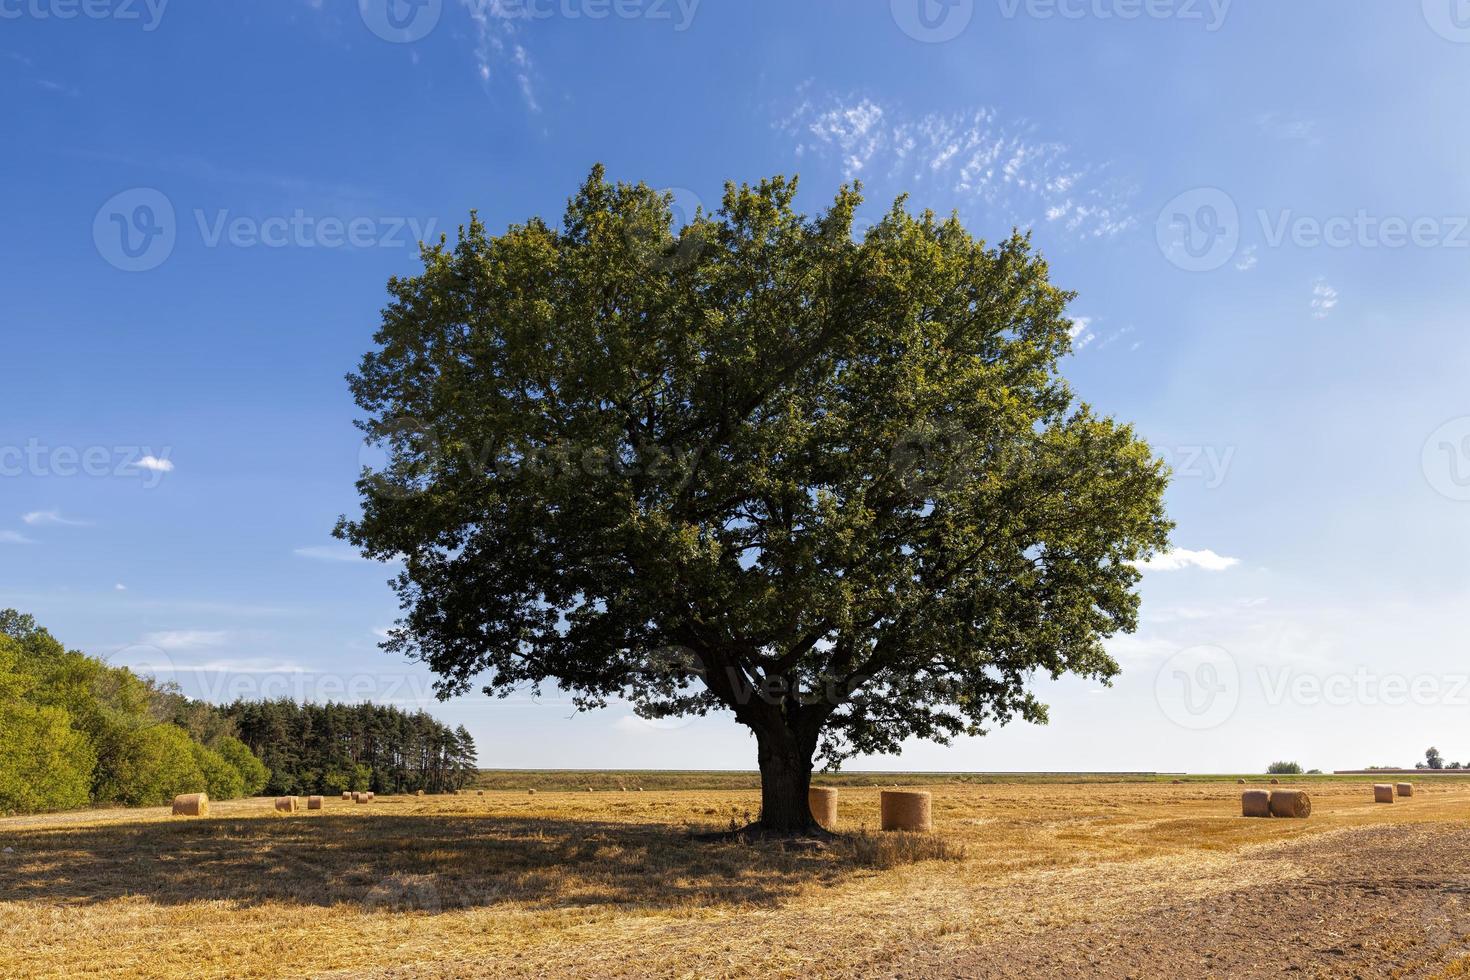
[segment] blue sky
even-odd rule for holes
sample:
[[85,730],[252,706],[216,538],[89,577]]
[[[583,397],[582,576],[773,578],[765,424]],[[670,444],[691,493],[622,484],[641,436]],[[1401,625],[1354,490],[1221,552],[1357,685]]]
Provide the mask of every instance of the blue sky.
[[[34,612],[68,644],[179,679],[192,694],[427,701],[428,677],[374,647],[396,612],[384,568],[352,559],[328,536],[364,457],[343,378],[369,344],[389,275],[415,271],[417,237],[452,231],[476,207],[493,228],[537,214],[554,218],[592,164],[711,205],[725,180],[800,172],[805,206],[818,209],[843,180],[862,178],[873,215],[903,192],[992,239],[1027,226],[1076,300],[1077,350],[1065,368],[1083,398],[1136,424],[1177,469],[1169,500],[1179,551],[1145,573],[1143,629],[1111,645],[1126,671],[1113,687],[1042,683],[1053,723],[857,763],[856,768],[1237,770],[1285,757],[1325,768],[1412,762],[1433,742],[1450,758],[1470,759],[1470,665],[1462,627],[1470,565],[1470,400],[1464,381],[1470,344],[1470,135],[1460,97],[1470,82],[1470,15],[1453,0],[1343,4],[1338,0],[808,0],[799,4],[719,0],[460,0],[198,4],[108,0],[0,0],[0,82],[6,89],[0,311],[6,367],[0,393],[0,602]],[[620,708],[575,717],[565,702],[463,698],[430,709],[476,734],[485,766],[752,767],[753,743],[727,718],[653,727]]]

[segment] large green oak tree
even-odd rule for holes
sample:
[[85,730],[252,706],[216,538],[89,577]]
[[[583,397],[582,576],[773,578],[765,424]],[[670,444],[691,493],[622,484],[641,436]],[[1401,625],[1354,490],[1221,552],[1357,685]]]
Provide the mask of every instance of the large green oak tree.
[[1069,293],[1057,288],[1025,235],[987,247],[953,218],[909,214],[903,199],[859,237],[853,233],[860,189],[846,187],[814,218],[794,210],[795,179],[726,188],[720,209],[676,224],[669,199],[642,185],[610,184],[599,166],[569,203],[560,229],[535,219],[494,236],[474,216],[455,241],[424,246],[422,274],[394,279],[375,345],[349,380],[369,439],[383,445],[387,461],[360,478],[361,514],[336,530],[369,557],[403,562],[394,584],[404,611],[384,648],[425,661],[446,697],[480,685],[495,695],[554,682],[586,709],[622,697],[649,719],[726,710],[755,735],[762,786],[761,829],[777,834],[814,830],[807,795],[814,763],[835,765],[853,754],[896,753],[905,739],[948,740],[1018,718],[1044,723],[1047,709],[1027,688],[1038,674],[1109,679],[1119,671],[1103,639],[1136,628],[1138,563],[1167,546],[1166,468],[1132,429],[1079,403],[1058,370],[1070,347]]

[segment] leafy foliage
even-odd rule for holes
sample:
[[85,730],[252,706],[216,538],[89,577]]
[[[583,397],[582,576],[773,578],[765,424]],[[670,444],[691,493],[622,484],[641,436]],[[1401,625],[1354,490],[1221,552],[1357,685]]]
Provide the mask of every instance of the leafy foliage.
[[598,167],[568,206],[560,231],[536,219],[492,237],[475,217],[456,241],[425,248],[422,275],[393,280],[377,343],[350,380],[366,432],[389,450],[387,467],[358,481],[363,513],[336,530],[370,557],[405,561],[395,585],[406,612],[385,647],[427,662],[448,696],[481,682],[493,694],[553,681],[591,708],[621,696],[650,718],[726,709],[757,735],[765,822],[808,825],[805,797],[814,753],[833,766],[855,753],[895,753],[908,737],[945,741],[1018,718],[1042,723],[1047,710],[1026,688],[1034,673],[1110,679],[1118,670],[1101,640],[1137,626],[1136,563],[1166,545],[1165,468],[1130,428],[1077,403],[1057,367],[1070,348],[1068,300],[1023,235],[988,248],[953,219],[908,214],[901,200],[857,242],[852,234],[859,189],[843,187],[828,210],[810,219],[794,211],[795,180],[726,188],[721,210],[674,229],[668,201],[643,185],[610,185]]
[[240,796],[259,796],[268,784],[270,772],[254,753],[244,743],[234,736],[224,736],[215,745],[215,749],[224,760],[228,763],[240,774],[242,787]]
[[1267,769],[1267,773],[1273,775],[1299,775],[1303,773],[1303,769],[1300,764],[1293,762],[1272,762]]
[[231,723],[217,708],[181,697],[178,692],[64,647],[30,617],[10,609],[0,611],[0,812],[31,812],[101,804],[157,805],[182,792],[207,791],[216,800],[242,796],[247,784],[259,786],[264,767],[242,744],[230,737]]

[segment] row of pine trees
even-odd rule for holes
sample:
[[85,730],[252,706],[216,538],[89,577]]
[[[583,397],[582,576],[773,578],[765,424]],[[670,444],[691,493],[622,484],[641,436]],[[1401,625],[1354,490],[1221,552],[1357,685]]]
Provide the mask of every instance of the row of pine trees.
[[236,725],[241,740],[265,762],[271,773],[266,789],[273,795],[335,793],[350,790],[368,790],[383,794],[414,792],[441,793],[467,786],[476,771],[476,749],[470,734],[461,726],[452,730],[424,712],[409,713],[382,705],[301,704],[285,699],[261,702],[235,702],[222,710]]
[[474,773],[475,747],[465,729],[451,730],[428,715],[373,705],[297,705],[289,701],[239,702],[223,708],[184,697],[173,684],[162,684],[64,646],[30,616],[13,610],[0,610],[0,814],[31,813],[98,805],[159,806],[181,793],[206,792],[217,801],[262,794],[317,793],[356,789],[386,793],[419,790],[436,792],[463,787]]

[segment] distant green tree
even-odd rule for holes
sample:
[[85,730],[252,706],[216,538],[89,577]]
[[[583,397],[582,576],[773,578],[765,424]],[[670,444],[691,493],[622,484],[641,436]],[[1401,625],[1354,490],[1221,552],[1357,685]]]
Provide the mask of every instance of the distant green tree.
[[19,671],[22,653],[19,642],[0,631],[0,812],[28,812],[79,807],[88,803],[96,757],[85,737],[73,728],[70,716],[63,708],[34,704],[35,678]]
[[161,805],[181,793],[205,792],[209,789],[206,778],[195,758],[194,743],[182,729],[172,725],[155,725],[130,731],[120,737],[114,766],[98,795],[103,799],[135,806]]
[[264,789],[269,779],[269,772],[265,766],[242,741],[232,736],[220,738],[214,749],[239,773],[241,780],[241,795],[251,797],[259,795]]
[[244,779],[239,769],[232,765],[219,753],[197,742],[191,742],[190,747],[195,763],[205,780],[205,790],[211,799],[220,800],[236,799],[244,795]]
[[1426,762],[1427,768],[1437,770],[1444,768],[1444,761],[1438,749],[1431,746],[1426,752]]
[[1302,774],[1303,770],[1301,766],[1295,762],[1272,762],[1267,769],[1267,773],[1274,775],[1297,775]]

